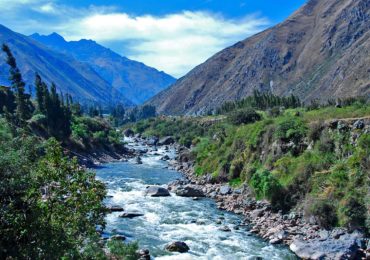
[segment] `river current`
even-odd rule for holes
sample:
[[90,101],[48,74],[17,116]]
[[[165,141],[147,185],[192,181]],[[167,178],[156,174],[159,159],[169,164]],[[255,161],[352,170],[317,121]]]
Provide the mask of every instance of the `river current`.
[[[120,212],[114,212],[107,215],[106,220],[107,224],[104,235],[108,236],[116,234],[127,236],[126,241],[139,241],[140,248],[148,248],[153,259],[174,259],[179,260],[186,259],[217,259],[222,260],[245,259],[297,259],[293,254],[284,246],[273,246],[248,232],[247,228],[240,225],[242,221],[242,216],[222,211],[217,208],[215,203],[210,199],[205,198],[197,200],[190,198],[179,197],[172,193],[170,197],[150,197],[143,194],[148,185],[165,185],[170,182],[182,178],[182,174],[167,168],[167,162],[160,160],[166,154],[174,159],[175,153],[172,148],[167,151],[163,148],[154,151],[139,144],[129,143],[130,148],[150,150],[142,158],[143,164],[136,164],[135,160],[105,164],[96,169],[97,177],[107,184],[109,198],[105,199],[107,205],[117,205],[123,207],[126,212],[141,212],[144,216],[133,218],[119,218]],[[190,247],[190,251],[184,254],[167,252],[164,248],[166,244],[174,241],[183,241]],[[228,232],[219,230],[222,226],[227,226],[232,230]]]

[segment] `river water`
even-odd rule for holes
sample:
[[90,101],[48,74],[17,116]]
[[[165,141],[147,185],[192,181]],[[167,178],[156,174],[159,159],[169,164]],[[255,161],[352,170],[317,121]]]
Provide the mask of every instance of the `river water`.
[[[297,259],[293,254],[284,246],[274,246],[254,236],[244,227],[239,225],[242,221],[242,217],[234,214],[218,210],[215,204],[212,200],[204,198],[199,200],[194,200],[190,198],[179,197],[174,194],[169,197],[146,197],[143,192],[148,185],[163,185],[183,177],[180,173],[166,168],[168,162],[160,161],[161,156],[168,154],[172,159],[175,155],[173,150],[167,151],[159,147],[157,151],[150,151],[143,157],[143,164],[137,165],[134,160],[127,162],[120,162],[105,164],[96,169],[97,178],[107,183],[109,198],[106,199],[106,205],[121,205],[126,212],[136,211],[144,214],[144,216],[130,219],[118,217],[123,212],[114,212],[107,215],[106,220],[107,224],[105,232],[106,236],[117,234],[126,236],[128,241],[139,241],[140,248],[148,248],[153,259],[218,259],[222,260],[245,259],[287,259]],[[183,241],[190,247],[190,251],[184,254],[167,252],[164,248],[166,244],[173,241]],[[232,232],[225,232],[218,229],[226,225],[230,228]],[[145,147],[130,143],[131,148],[142,149]],[[220,220],[223,224],[217,224]]]

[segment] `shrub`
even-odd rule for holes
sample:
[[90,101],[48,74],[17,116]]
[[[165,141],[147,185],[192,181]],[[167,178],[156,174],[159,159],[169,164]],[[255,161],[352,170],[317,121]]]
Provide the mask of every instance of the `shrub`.
[[308,135],[309,139],[313,141],[316,141],[320,139],[321,133],[324,128],[324,124],[323,121],[320,120],[320,121],[312,123],[310,126],[310,131],[309,129]]
[[310,216],[314,216],[317,222],[321,227],[326,228],[330,228],[336,225],[338,221],[337,219],[336,210],[335,206],[334,206],[332,201],[328,199],[314,199],[311,204],[310,202],[309,202],[306,208],[306,215]]
[[283,111],[282,110],[280,107],[274,107],[268,110],[267,111],[268,116],[276,118],[277,117],[281,115]]
[[335,145],[334,140],[332,139],[327,131],[325,131],[321,136],[319,141],[318,146],[319,151],[326,153],[330,153],[334,151]]
[[262,169],[253,174],[250,181],[250,184],[254,191],[257,198],[258,199],[265,198],[271,201],[272,204],[275,204],[280,200],[282,187],[278,181],[268,170]]
[[133,260],[137,260],[138,258],[136,252],[138,249],[138,243],[136,242],[129,243],[127,244],[117,240],[110,240],[107,244],[107,246],[111,254],[115,256],[115,259]]
[[254,110],[250,108],[248,108],[246,109],[238,110],[233,112],[229,114],[228,118],[231,124],[236,125],[246,124],[253,123],[257,121],[261,120],[261,115],[259,114]]
[[366,212],[367,210],[365,204],[361,201],[360,200],[360,196],[356,196],[352,194],[347,198],[346,198],[341,202],[338,210],[339,212],[339,224],[343,226],[347,226],[348,228],[352,230],[360,228],[365,226],[366,218]]
[[278,123],[277,128],[275,133],[276,137],[286,142],[290,141],[294,141],[296,143],[300,141],[305,135],[307,130],[307,128],[303,121],[299,118],[293,117],[289,118],[285,118],[281,121]]

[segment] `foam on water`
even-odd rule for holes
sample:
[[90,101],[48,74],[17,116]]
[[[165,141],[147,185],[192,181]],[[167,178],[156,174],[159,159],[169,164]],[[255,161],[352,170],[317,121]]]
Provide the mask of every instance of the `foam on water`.
[[[120,233],[128,237],[128,241],[138,240],[142,248],[148,248],[155,259],[171,260],[208,259],[232,260],[237,259],[251,259],[257,256],[267,259],[296,259],[293,254],[283,247],[272,246],[258,238],[254,237],[242,227],[238,230],[234,230],[235,223],[239,223],[243,220],[239,216],[218,210],[214,202],[208,199],[194,201],[190,198],[179,197],[172,193],[170,197],[162,197],[156,198],[145,196],[144,191],[148,185],[162,185],[183,177],[177,172],[165,169],[166,163],[159,159],[167,153],[172,159],[175,155],[174,150],[166,151],[161,148],[156,151],[159,155],[147,154],[142,157],[143,165],[138,165],[133,161],[107,164],[97,169],[97,176],[108,185],[108,194],[114,197],[105,199],[107,204],[122,206],[126,212],[136,211],[144,214],[144,216],[131,219],[119,218],[120,212],[114,212],[106,216],[107,225],[105,233],[110,234]],[[190,248],[190,252],[182,254],[168,252],[163,249],[166,244],[175,241],[185,241]],[[223,232],[218,229],[225,224],[231,229],[231,232]],[[130,147],[142,149],[147,147],[135,144]],[[223,216],[222,225],[217,225],[216,220]]]

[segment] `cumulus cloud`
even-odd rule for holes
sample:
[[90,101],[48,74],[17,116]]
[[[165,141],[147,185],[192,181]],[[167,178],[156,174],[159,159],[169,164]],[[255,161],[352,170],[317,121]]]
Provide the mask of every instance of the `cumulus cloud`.
[[[33,11],[44,15],[38,15],[38,20],[33,19],[27,23],[40,33],[49,33],[55,31],[62,34],[67,40],[92,39],[106,46],[114,46],[113,49],[123,55],[140,61],[178,77],[182,76],[191,69],[222,49],[263,29],[269,24],[268,20],[254,15],[235,20],[225,18],[221,15],[207,12],[184,11],[180,13],[169,14],[162,16],[145,15],[139,16],[133,16],[119,11],[114,7],[109,6],[101,7],[92,6],[78,9],[60,5],[52,1],[36,0],[14,0],[18,2],[29,3]],[[51,13],[53,19],[49,20]]]
[[249,16],[239,20],[228,20],[219,15],[203,12],[196,12],[184,11],[183,13],[171,14],[161,17],[150,16],[150,15],[134,17],[124,13],[97,14],[88,16],[78,21],[71,29],[65,28],[69,39],[76,40],[82,37],[87,37],[103,43],[107,43],[115,41],[122,41],[122,44],[126,44],[125,48],[129,50],[128,56],[170,73],[178,77],[183,75],[192,68],[222,49],[259,31],[267,25],[268,20],[254,16]]

